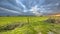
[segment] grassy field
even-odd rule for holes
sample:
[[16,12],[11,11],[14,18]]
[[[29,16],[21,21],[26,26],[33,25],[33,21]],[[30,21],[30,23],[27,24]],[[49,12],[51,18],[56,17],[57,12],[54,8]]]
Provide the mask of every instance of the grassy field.
[[[51,23],[47,22],[44,21],[46,20],[50,17],[0,17],[0,32],[1,30],[0,34],[60,34],[60,23],[56,23],[58,24],[55,23]],[[22,22],[23,25],[22,26],[19,26],[15,28],[12,30],[4,30],[6,29],[2,30],[1,28],[4,28],[6,25],[11,24],[16,24],[14,23],[19,23],[21,25]],[[58,17],[57,16],[57,18],[58,18]],[[29,18],[29,19],[28,20],[28,18]],[[11,27],[12,27],[12,26],[11,25]]]

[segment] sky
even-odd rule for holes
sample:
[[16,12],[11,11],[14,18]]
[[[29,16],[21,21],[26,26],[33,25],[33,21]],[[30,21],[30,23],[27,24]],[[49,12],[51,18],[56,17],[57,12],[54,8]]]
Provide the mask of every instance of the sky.
[[60,0],[0,0],[0,15],[45,15],[49,14],[60,13]]

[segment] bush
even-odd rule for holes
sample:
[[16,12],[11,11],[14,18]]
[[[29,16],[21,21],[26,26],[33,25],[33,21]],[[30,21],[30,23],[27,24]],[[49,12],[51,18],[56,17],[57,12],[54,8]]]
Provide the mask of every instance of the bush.
[[56,17],[57,18],[51,17],[46,20],[45,21],[45,22],[52,23],[60,23],[60,18]]

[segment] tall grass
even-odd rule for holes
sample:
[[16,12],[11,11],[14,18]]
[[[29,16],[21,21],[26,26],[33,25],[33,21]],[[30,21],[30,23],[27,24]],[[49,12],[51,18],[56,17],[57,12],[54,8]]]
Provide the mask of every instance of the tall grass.
[[[45,17],[32,17],[28,16],[30,17],[0,17],[0,26],[6,26],[8,24],[14,24],[19,22],[19,25],[21,23],[25,24],[21,27],[18,27],[14,29],[9,31],[9,30],[4,32],[0,32],[0,34],[41,34],[39,33],[45,34],[52,33],[56,34],[60,34],[60,23],[57,23],[59,24],[49,22],[50,20],[47,22],[45,22],[49,19],[53,19],[56,20],[60,19],[60,17],[57,17],[53,16],[55,17],[48,16],[50,17],[43,16]],[[28,22],[29,22],[29,23],[28,24]]]

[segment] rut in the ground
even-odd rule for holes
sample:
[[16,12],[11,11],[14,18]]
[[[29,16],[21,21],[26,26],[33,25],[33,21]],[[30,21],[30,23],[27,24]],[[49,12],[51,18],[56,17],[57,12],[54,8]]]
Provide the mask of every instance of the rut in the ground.
[[8,24],[0,27],[0,32],[6,31],[13,30],[18,27],[22,27],[24,24],[25,23],[20,23],[16,22],[18,23]]

